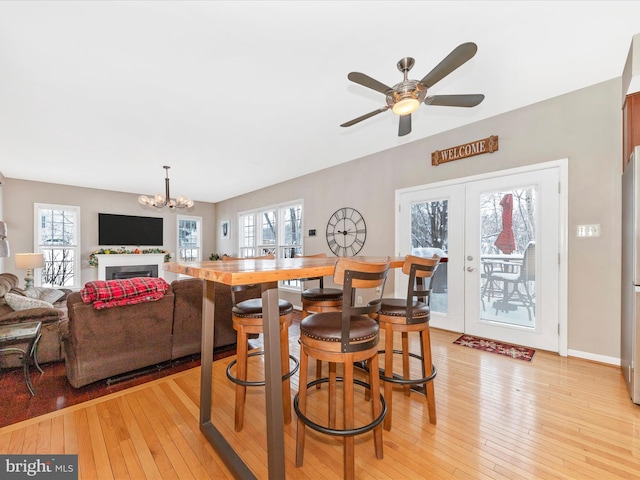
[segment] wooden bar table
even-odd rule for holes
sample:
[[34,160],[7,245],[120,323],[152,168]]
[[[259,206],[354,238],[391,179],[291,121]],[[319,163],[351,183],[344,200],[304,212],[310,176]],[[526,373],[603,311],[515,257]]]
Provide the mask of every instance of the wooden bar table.
[[[214,302],[216,283],[232,286],[258,284],[262,286],[264,323],[263,328],[265,356],[266,431],[267,439],[268,470],[270,479],[285,479],[284,426],[282,403],[278,308],[278,281],[285,280],[333,275],[337,258],[303,258],[266,260],[251,259],[231,261],[173,262],[164,264],[164,270],[204,279],[201,357],[200,429],[213,447],[220,455],[236,478],[255,479],[255,476],[211,421],[212,371],[214,336]],[[385,261],[385,257],[350,257],[356,260],[370,262]],[[402,266],[404,258],[396,257],[391,259],[391,268],[398,268]]]

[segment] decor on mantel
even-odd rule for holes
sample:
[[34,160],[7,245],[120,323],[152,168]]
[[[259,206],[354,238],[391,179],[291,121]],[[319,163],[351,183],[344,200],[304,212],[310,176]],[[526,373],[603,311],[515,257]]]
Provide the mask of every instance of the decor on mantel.
[[137,248],[133,250],[129,250],[122,247],[117,249],[113,248],[102,249],[96,250],[88,256],[88,262],[91,267],[98,267],[98,259],[95,255],[122,254],[165,254],[164,261],[168,263],[171,259],[171,254],[166,250],[161,249],[157,248],[151,249],[145,249],[141,250]]
[[10,252],[8,240],[6,239],[7,235],[7,227],[5,221],[0,221],[0,257],[10,257]]
[[145,195],[140,195],[138,198],[139,204],[160,208],[167,206],[172,209],[175,208],[190,208],[194,206],[194,201],[181,195],[174,199],[170,197],[169,177],[168,174],[169,166],[163,166],[166,175],[165,180],[165,195],[159,193],[152,197],[148,197]]
[[27,273],[25,277],[25,291],[33,287],[33,269],[44,267],[44,255],[41,253],[20,253],[15,255],[15,267],[18,269],[26,269]]

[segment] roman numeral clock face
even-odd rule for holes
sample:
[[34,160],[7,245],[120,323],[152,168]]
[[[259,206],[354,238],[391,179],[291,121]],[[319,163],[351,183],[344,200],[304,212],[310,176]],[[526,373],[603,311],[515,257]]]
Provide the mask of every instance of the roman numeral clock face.
[[366,224],[361,214],[353,208],[346,207],[338,210],[331,216],[327,224],[326,236],[329,247],[335,255],[344,257],[357,255],[364,245],[366,238]]

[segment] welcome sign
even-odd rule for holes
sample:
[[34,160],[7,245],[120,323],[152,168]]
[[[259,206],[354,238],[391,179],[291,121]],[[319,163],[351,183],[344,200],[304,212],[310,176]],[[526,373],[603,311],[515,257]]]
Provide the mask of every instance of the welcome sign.
[[432,165],[437,166],[440,164],[487,153],[492,153],[498,150],[499,145],[498,140],[498,136],[494,135],[483,139],[442,150],[437,150],[432,153]]

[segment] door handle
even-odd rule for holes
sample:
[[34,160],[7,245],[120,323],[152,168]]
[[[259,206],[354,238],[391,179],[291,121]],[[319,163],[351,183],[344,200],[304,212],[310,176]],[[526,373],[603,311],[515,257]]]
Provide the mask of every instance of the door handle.
[[475,269],[477,268],[471,267],[470,266],[466,268],[467,273],[468,272],[472,272],[478,269]]

